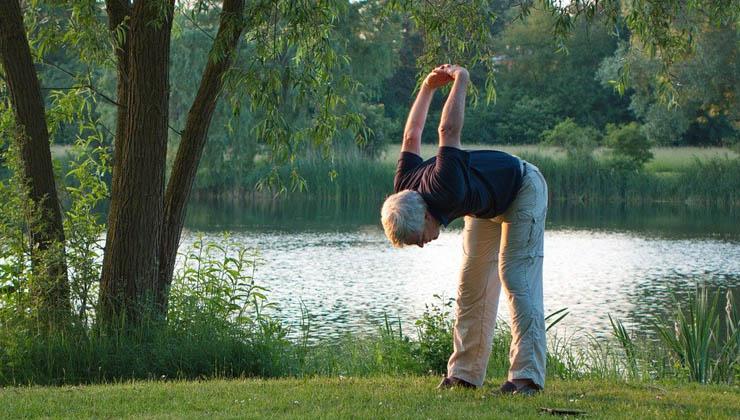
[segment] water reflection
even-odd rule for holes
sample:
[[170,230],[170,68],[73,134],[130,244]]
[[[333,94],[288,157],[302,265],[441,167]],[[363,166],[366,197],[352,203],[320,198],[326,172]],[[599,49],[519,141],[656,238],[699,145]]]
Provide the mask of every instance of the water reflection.
[[[379,228],[378,211],[381,202],[351,207],[344,203],[315,201],[285,202],[197,204],[190,207],[185,242],[192,240],[193,231],[206,231],[211,238],[218,239],[220,231],[230,231],[233,238],[247,246],[259,249],[264,261],[257,269],[257,281],[271,289],[270,298],[282,306],[281,317],[295,325],[301,318],[301,304],[305,305],[313,316],[313,335],[334,338],[347,332],[370,331],[382,323],[384,314],[400,318],[408,333],[413,331],[413,323],[436,294],[454,298],[461,255],[461,231],[454,226],[424,248],[392,249]],[[734,211],[680,206],[655,206],[644,208],[622,208],[554,207],[551,211],[546,240],[545,280],[545,302],[548,313],[567,306],[571,313],[562,323],[569,330],[581,330],[597,336],[609,333],[608,313],[625,321],[626,325],[649,332],[652,320],[667,313],[673,306],[673,295],[682,299],[700,283],[736,293],[740,292],[740,231]],[[508,319],[506,303],[502,300],[499,314]]]
[[[190,229],[205,231],[275,230],[286,231],[352,231],[367,225],[379,225],[379,210],[384,198],[378,197],[359,204],[340,200],[305,199],[293,200],[271,200],[194,202],[190,204],[186,224]],[[597,206],[555,204],[548,210],[548,228],[563,229],[579,229],[639,232],[646,235],[658,235],[675,238],[712,237],[728,240],[740,240],[740,209],[668,204],[660,204],[632,207],[618,204]],[[459,219],[451,224],[450,228],[460,228],[462,223]]]

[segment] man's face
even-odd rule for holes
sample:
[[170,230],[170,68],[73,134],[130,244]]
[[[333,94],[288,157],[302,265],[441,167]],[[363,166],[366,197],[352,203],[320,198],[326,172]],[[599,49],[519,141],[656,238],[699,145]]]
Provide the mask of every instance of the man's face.
[[436,219],[427,212],[425,213],[424,228],[420,234],[415,233],[409,236],[405,241],[406,245],[416,245],[423,248],[425,244],[438,238],[440,231],[440,224]]

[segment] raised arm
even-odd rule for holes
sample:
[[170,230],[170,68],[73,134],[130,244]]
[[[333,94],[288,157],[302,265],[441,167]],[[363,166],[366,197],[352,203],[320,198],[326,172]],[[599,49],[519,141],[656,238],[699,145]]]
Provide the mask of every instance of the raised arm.
[[456,65],[445,65],[440,68],[452,79],[454,79],[454,83],[443,109],[438,130],[439,136],[439,147],[445,146],[461,148],[461,133],[463,124],[466,94],[466,90],[469,78],[467,70],[463,67]]
[[403,141],[401,151],[411,152],[421,156],[421,137],[425,123],[429,107],[435,91],[439,87],[444,85],[452,80],[451,76],[438,67],[431,72],[425,79],[410,111],[405,125]]

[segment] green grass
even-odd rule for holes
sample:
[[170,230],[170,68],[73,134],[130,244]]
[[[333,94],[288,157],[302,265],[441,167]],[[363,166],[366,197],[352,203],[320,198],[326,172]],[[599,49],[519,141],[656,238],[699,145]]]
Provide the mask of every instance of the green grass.
[[497,397],[490,394],[495,385],[489,384],[478,390],[456,390],[438,391],[435,387],[440,378],[429,376],[384,376],[375,378],[330,377],[268,380],[254,379],[187,382],[135,382],[122,384],[72,387],[17,387],[0,389],[0,405],[6,418],[52,417],[57,418],[255,418],[260,417],[305,418],[542,418],[540,407],[586,411],[588,418],[705,418],[733,418],[740,410],[740,392],[737,386],[658,384],[634,384],[617,381],[550,381],[545,393],[534,397]]

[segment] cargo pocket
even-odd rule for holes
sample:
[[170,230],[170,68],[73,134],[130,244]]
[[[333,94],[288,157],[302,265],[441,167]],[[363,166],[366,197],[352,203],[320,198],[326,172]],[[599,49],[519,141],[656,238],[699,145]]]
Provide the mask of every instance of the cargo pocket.
[[510,222],[504,223],[502,227],[504,231],[503,239],[501,245],[501,255],[509,257],[516,257],[529,256],[531,252],[532,241],[536,238],[535,225],[536,227],[536,219],[527,211],[522,211],[516,215],[514,221]]

